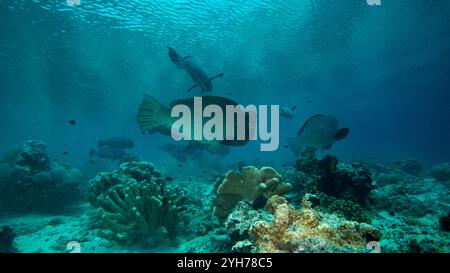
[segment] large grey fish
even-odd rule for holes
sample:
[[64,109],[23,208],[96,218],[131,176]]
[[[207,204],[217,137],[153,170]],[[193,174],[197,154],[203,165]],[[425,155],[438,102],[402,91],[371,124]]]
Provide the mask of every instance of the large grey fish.
[[[144,95],[144,98],[139,107],[137,115],[137,122],[140,128],[143,133],[147,132],[150,134],[159,133],[164,135],[171,136],[171,128],[173,124],[177,119],[171,116],[171,108],[177,105],[183,104],[190,108],[192,114],[194,111],[194,98],[179,99],[171,102],[168,107],[163,105],[153,97],[149,95]],[[226,131],[224,127],[222,141],[195,141],[204,144],[208,153],[225,152],[223,145],[230,146],[241,146],[247,144],[250,139],[249,137],[250,133],[249,118],[246,114],[245,121],[245,140],[237,140],[237,119],[235,116],[234,140],[226,140]],[[227,105],[231,105],[235,106],[240,104],[230,99],[217,96],[203,96],[202,101],[203,107],[210,105],[217,105],[225,111]],[[194,115],[192,115],[191,120],[192,125],[191,132],[194,132]],[[226,116],[224,113],[223,118],[223,124],[226,124]],[[204,117],[202,127],[208,121]]]
[[[157,148],[164,151],[168,153],[175,158],[180,162],[185,162],[190,159],[197,160],[203,157],[203,151],[209,152],[208,149],[208,145],[203,144],[199,142],[194,141],[190,141],[186,144],[182,144],[178,143],[177,144],[171,143],[167,143],[162,145],[158,145]],[[224,148],[215,152],[221,156],[226,155],[229,151],[229,147],[224,145],[220,145]]]
[[116,160],[124,158],[127,155],[124,149],[107,147],[103,147],[97,150],[93,149],[90,149],[89,154],[90,157],[94,157],[95,156],[106,159]]
[[157,148],[158,150],[162,150],[168,153],[178,161],[181,162],[186,162],[188,159],[188,157],[192,157],[197,158],[197,154],[187,154],[184,148],[186,147],[179,145],[178,145],[171,143],[167,143],[162,145],[158,145]]
[[198,64],[192,56],[187,56],[183,57],[179,54],[171,47],[167,46],[169,50],[169,56],[172,61],[178,69],[185,69],[192,79],[195,84],[187,90],[188,92],[197,87],[201,88],[201,92],[212,92],[212,86],[211,82],[213,79],[223,77],[223,73],[220,73],[210,78],[206,73]]
[[344,139],[348,134],[350,130],[349,128],[339,128],[338,122],[336,118],[332,116],[320,114],[318,114],[309,118],[298,132],[296,137],[292,138],[288,138],[288,143],[290,148],[297,156],[301,156],[303,152],[308,151],[324,150],[330,149],[336,140]]
[[125,137],[110,137],[112,138],[103,139],[99,139],[97,142],[99,148],[107,146],[107,147],[123,149],[130,149],[134,147],[134,142],[132,139]]

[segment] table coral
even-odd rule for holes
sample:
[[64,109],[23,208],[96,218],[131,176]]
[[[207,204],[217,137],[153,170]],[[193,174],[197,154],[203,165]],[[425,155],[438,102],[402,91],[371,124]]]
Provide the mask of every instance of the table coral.
[[165,181],[151,163],[145,162],[129,162],[121,165],[119,169],[110,173],[100,173],[90,182],[89,197],[91,204],[97,207],[102,220],[102,227],[99,231],[99,236],[124,244],[130,245],[139,241],[143,242],[158,242],[173,239],[176,225],[182,220],[182,212],[186,207],[187,196],[185,191],[177,187],[167,186]]
[[253,201],[263,195],[268,198],[274,195],[282,195],[290,191],[292,187],[291,184],[282,182],[282,176],[277,171],[269,167],[264,167],[260,169],[252,166],[247,166],[242,168],[240,173],[235,171],[228,171],[223,178],[218,179],[219,184],[216,189],[216,193],[217,195],[213,201],[214,205],[213,210],[213,214],[223,221],[229,214],[235,205],[240,201]]
[[365,251],[368,241],[375,241],[380,239],[381,235],[378,230],[367,224],[363,224],[356,222],[343,220],[339,218],[324,214],[312,208],[310,203],[305,199],[303,201],[303,207],[299,210],[295,210],[293,206],[289,205],[285,199],[279,196],[274,196],[269,199],[267,206],[268,210],[273,214],[273,220],[270,222],[262,220],[254,223],[249,232],[253,239],[258,252],[270,253],[277,252],[338,252],[343,251],[358,252]]

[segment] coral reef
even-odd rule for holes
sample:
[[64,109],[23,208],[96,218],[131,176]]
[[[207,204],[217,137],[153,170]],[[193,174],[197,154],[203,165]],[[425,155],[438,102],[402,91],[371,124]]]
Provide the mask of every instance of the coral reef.
[[14,164],[17,168],[29,173],[34,174],[44,171],[48,171],[50,168],[51,161],[49,157],[45,151],[46,146],[44,142],[33,140],[29,140],[22,143],[21,147],[12,150],[8,152],[1,161],[2,162],[8,164]]
[[339,162],[336,157],[329,155],[320,160],[316,159],[313,154],[309,154],[296,160],[296,170],[291,170],[288,176],[288,180],[298,192],[301,197],[307,193],[323,193],[329,196],[354,202],[362,206],[366,206],[368,197],[370,192],[374,187],[370,172],[364,164],[357,162],[351,164]]
[[402,159],[404,160],[399,160],[392,163],[390,164],[394,167],[400,170],[409,175],[418,175],[423,171],[423,167],[422,163],[417,160],[413,159]]
[[338,163],[336,158],[328,156],[321,160],[321,175],[318,181],[318,190],[328,195],[338,198],[352,201],[366,207],[367,198],[370,192],[374,187],[372,183],[371,173],[362,163],[354,163],[350,164],[344,163]]
[[117,171],[109,173],[100,173],[90,181],[89,192],[89,202],[98,209],[101,219],[101,227],[99,231],[99,236],[124,244],[131,245],[138,242],[152,244],[174,238],[176,225],[182,221],[182,211],[186,209],[186,192],[179,188],[166,185],[165,181],[151,163],[134,161],[122,164]]
[[348,220],[352,221],[370,223],[371,220],[370,213],[360,205],[351,201],[327,196],[322,194],[320,200],[320,205],[326,212],[333,213]]
[[[432,175],[432,171],[426,172],[422,172],[412,175],[391,163],[379,173],[376,179],[377,188],[370,193],[370,206],[376,213],[372,220],[371,224],[379,228],[383,233],[383,239],[381,243],[382,252],[449,252],[450,240],[442,226],[442,216],[448,213],[450,189],[447,182],[424,176],[428,174]],[[441,166],[437,169],[446,169]]]
[[232,249],[236,250],[268,253],[281,252],[366,252],[367,242],[380,240],[381,232],[368,224],[347,221],[332,215],[326,214],[314,209],[308,199],[304,197],[301,210],[297,210],[282,197],[273,195],[267,202],[267,211],[251,211],[250,206],[240,203],[229,217],[226,223],[230,235],[236,236],[237,241]]
[[399,172],[382,172],[375,176],[376,185],[379,186],[383,186],[391,184],[395,184],[401,181],[405,178],[404,174],[403,174]]
[[45,144],[38,141],[27,141],[21,145],[21,147],[8,152],[1,161],[0,166],[0,213],[20,213],[43,212],[55,212],[82,200],[84,196],[83,186],[84,178],[83,174],[78,169],[70,168],[67,164],[56,162],[52,162],[45,151]]
[[16,247],[15,249],[14,242],[15,234],[11,227],[7,226],[3,226],[0,232],[0,253],[11,253],[16,252]]
[[450,162],[445,162],[447,163],[444,163],[434,166],[429,172],[432,177],[438,180],[443,182],[448,181],[450,181]]
[[439,224],[435,216],[430,215],[420,218],[402,216],[398,214],[392,215],[386,212],[380,211],[371,224],[381,230],[383,234],[383,238],[380,242],[381,251],[385,253],[448,253],[450,250],[450,238],[447,232],[439,230]]
[[240,201],[253,201],[264,195],[267,199],[273,195],[282,195],[290,191],[292,187],[289,183],[284,183],[282,180],[282,176],[272,168],[268,167],[264,167],[260,169],[252,166],[247,166],[242,168],[240,173],[235,171],[228,171],[223,178],[218,178],[217,182],[216,195],[213,201],[213,215],[217,216],[222,221],[227,217],[235,205]]
[[446,231],[450,231],[450,213],[449,213],[445,216],[441,216],[439,219],[440,226],[441,230]]
[[439,182],[432,178],[424,178],[407,176],[396,183],[391,183],[378,188],[371,193],[370,200],[370,204],[372,208],[379,211],[382,210],[386,211],[392,214],[400,214],[411,217],[422,217],[428,214],[442,213],[447,210],[448,199],[449,189],[446,185]]

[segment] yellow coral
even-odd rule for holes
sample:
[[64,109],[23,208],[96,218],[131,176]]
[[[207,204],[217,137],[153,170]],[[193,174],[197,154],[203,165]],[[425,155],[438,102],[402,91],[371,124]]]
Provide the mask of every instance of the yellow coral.
[[243,167],[240,173],[235,171],[228,171],[218,187],[216,191],[217,196],[213,201],[214,203],[213,214],[221,220],[225,219],[229,214],[235,205],[240,201],[252,201],[263,195],[268,198],[274,195],[281,195],[291,190],[291,184],[282,182],[282,177],[275,169],[268,167],[264,167],[260,169],[252,166],[246,166],[248,167]]
[[[370,237],[377,238],[381,237],[381,233],[370,225],[337,219],[335,223],[325,223],[326,216],[320,212],[311,208],[305,200],[303,203],[304,207],[299,210],[295,210],[284,198],[278,196],[274,196],[269,199],[267,206],[268,210],[274,215],[274,220],[270,223],[263,221],[256,222],[250,229],[250,234],[253,236],[256,246],[260,252],[286,252],[315,251],[328,251],[343,248],[349,249],[353,251],[358,251],[366,246],[366,239],[370,234]],[[317,248],[317,245],[322,245],[324,248]],[[314,243],[307,244],[312,239]]]

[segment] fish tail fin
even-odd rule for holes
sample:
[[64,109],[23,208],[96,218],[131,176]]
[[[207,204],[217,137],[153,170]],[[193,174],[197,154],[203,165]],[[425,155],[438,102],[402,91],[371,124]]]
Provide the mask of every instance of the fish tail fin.
[[171,60],[175,65],[177,69],[184,69],[185,67],[185,65],[184,58],[175,51],[172,47],[168,46],[167,47],[169,50],[169,57]]
[[223,77],[224,73],[220,73],[210,78],[209,81],[210,82],[215,79],[218,78],[219,78]]
[[95,149],[91,148],[89,151],[89,157],[92,157],[96,156],[96,152]]
[[144,95],[144,98],[139,107],[137,115],[137,122],[142,132],[144,133],[147,131],[151,134],[158,132],[166,135],[170,133],[170,127],[169,122],[171,117],[170,116],[169,109],[165,107],[158,101],[150,95]]

